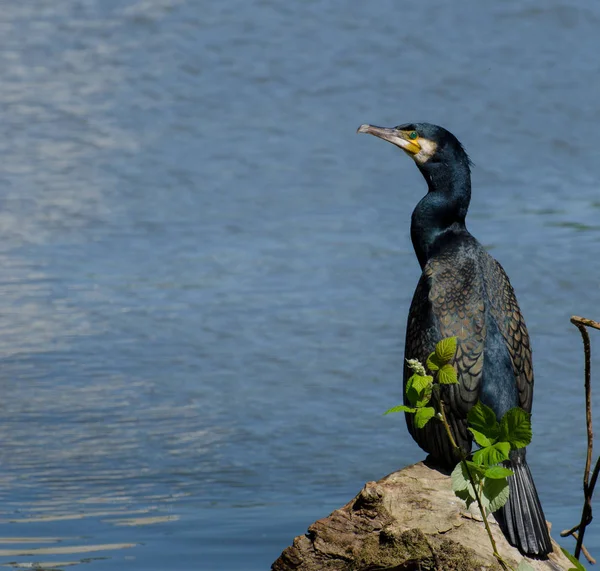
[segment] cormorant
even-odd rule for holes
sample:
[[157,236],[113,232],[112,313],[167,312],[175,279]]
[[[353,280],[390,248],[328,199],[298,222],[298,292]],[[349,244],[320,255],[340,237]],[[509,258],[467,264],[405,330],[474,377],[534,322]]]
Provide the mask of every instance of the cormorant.
[[[442,392],[454,438],[467,454],[471,451],[472,437],[467,428],[467,412],[479,399],[494,410],[498,420],[511,408],[518,406],[530,413],[532,405],[533,374],[529,336],[511,284],[502,267],[467,230],[465,220],[471,197],[470,160],[459,140],[445,128],[425,123],[415,123],[389,128],[361,124],[357,132],[371,134],[397,146],[413,159],[427,183],[428,191],[413,210],[411,222],[411,239],[422,271],[409,312],[406,335],[405,358],[418,358],[423,364],[442,338],[456,336],[458,342],[455,360],[459,384],[443,386]],[[504,464],[515,472],[509,479],[509,501],[495,514],[508,540],[525,554],[544,556],[553,550],[544,515],[526,459],[525,448],[510,452],[510,458]],[[430,422],[422,429],[415,428],[412,414],[406,414],[408,430],[420,447],[430,454],[430,460],[440,467],[453,468],[457,461],[441,422]],[[404,387],[412,372],[405,363]]]

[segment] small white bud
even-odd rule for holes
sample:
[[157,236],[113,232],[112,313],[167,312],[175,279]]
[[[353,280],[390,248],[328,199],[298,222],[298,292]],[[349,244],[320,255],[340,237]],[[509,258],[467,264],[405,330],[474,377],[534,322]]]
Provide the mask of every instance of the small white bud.
[[425,368],[421,362],[417,359],[406,359],[408,365],[410,369],[412,369],[415,373],[419,375],[426,376],[426,373]]

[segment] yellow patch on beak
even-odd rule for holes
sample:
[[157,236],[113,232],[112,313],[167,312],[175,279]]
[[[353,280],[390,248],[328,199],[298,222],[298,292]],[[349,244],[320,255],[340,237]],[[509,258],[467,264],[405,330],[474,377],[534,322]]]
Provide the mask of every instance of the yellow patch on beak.
[[414,156],[418,154],[421,150],[421,145],[418,137],[415,139],[411,139],[409,136],[409,132],[398,131],[399,137],[399,141],[397,145],[408,154]]
[[414,157],[421,151],[421,147],[418,136],[415,137],[415,131],[405,131],[393,128],[384,128],[366,124],[362,124],[356,132],[371,134],[389,142],[397,146],[403,150],[408,154]]

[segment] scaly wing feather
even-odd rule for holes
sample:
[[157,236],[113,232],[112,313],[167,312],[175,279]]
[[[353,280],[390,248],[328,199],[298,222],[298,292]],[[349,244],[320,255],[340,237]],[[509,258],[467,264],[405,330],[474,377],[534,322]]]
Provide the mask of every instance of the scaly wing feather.
[[[426,266],[415,292],[409,315],[405,354],[406,358],[418,358],[424,363],[440,339],[456,335],[458,343],[454,364],[458,373],[459,384],[443,387],[442,396],[455,439],[465,451],[470,451],[471,437],[466,428],[466,414],[478,399],[483,362],[485,335],[485,308],[483,302],[483,283],[477,261],[472,257],[462,257],[459,267],[455,262],[457,257],[450,254],[432,258]],[[430,422],[421,430],[413,426],[412,416],[407,414],[407,423],[412,436],[423,449],[432,454],[433,458],[451,467],[456,463],[440,423]],[[405,367],[405,384],[411,373]]]

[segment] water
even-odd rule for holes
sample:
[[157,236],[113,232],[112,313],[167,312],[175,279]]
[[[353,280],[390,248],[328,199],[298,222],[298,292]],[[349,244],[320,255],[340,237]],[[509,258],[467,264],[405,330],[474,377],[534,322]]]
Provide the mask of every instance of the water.
[[[581,342],[568,317],[578,314],[598,319],[600,223],[598,24],[600,7],[590,2],[419,3],[310,1],[304,3],[170,0],[6,1],[1,13],[0,152],[0,353],[3,361],[0,379],[0,563],[9,565],[88,563],[91,570],[263,570],[312,522],[346,502],[362,485],[423,457],[406,433],[402,419],[380,415],[399,400],[405,318],[419,271],[408,237],[409,217],[425,186],[416,168],[391,145],[353,133],[363,121],[387,126],[420,119],[447,126],[464,142],[476,165],[469,228],[504,265],[515,287],[532,336],[536,375],[533,443],[528,457],[554,534],[578,521],[585,449]],[[590,551],[600,556],[600,530],[594,521],[585,538]],[[598,365],[599,337],[593,334],[594,367]]]

